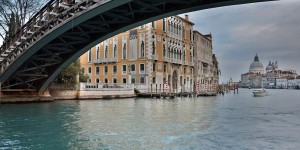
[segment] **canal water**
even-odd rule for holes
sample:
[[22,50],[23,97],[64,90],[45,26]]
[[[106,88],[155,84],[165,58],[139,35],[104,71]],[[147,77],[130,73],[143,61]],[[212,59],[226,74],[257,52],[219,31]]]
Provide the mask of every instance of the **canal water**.
[[0,149],[47,149],[51,150],[66,149],[102,149],[113,150],[126,149],[130,150],[135,149],[226,149],[251,149],[300,149],[300,90],[269,90],[269,96],[263,97],[253,97],[250,89],[240,89],[238,94],[231,93],[214,97],[183,98],[167,99],[136,98],[111,100],[59,101],[49,103],[15,104],[1,105],[0,110]]

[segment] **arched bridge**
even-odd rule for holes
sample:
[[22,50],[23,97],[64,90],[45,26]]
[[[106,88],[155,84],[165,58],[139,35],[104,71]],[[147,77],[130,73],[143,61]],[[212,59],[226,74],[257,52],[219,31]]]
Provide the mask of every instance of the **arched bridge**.
[[51,0],[36,14],[12,37],[5,41],[0,50],[0,82],[2,82],[2,88],[11,89],[33,89],[39,92],[43,92],[59,73],[72,62],[95,45],[106,39],[115,35],[151,21],[178,14],[192,11],[224,6],[258,2],[267,1],[272,0],[74,0]]

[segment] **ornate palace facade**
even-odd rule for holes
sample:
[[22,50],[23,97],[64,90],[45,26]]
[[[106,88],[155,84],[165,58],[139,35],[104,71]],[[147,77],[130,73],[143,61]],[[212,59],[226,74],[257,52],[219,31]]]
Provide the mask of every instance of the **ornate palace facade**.
[[88,74],[90,83],[117,84],[135,84],[136,88],[142,91],[149,91],[153,87],[168,83],[168,88],[175,92],[186,91],[192,91],[194,82],[193,69],[194,64],[193,59],[193,23],[189,21],[187,14],[184,18],[176,16],[166,18],[149,23],[112,37],[100,43],[80,57],[80,61],[82,66],[82,74]]

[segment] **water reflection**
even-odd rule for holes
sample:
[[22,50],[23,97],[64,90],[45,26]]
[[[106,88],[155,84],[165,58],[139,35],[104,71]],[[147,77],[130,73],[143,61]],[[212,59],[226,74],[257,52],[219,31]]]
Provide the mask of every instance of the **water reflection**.
[[300,137],[298,134],[300,130],[300,103],[298,99],[300,95],[300,91],[284,91],[278,90],[270,91],[270,96],[259,98],[254,98],[250,90],[240,90],[239,94],[228,94],[224,96],[211,97],[191,98],[159,99],[130,99],[90,101],[58,101],[53,103],[37,104],[11,105],[3,105],[0,109],[0,149],[12,148],[16,149],[20,148],[25,149],[278,149],[291,149],[300,147],[299,141]]

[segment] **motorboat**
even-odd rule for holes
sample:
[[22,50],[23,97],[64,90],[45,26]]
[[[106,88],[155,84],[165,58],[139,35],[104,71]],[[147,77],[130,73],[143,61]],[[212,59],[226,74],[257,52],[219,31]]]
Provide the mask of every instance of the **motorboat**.
[[268,94],[268,93],[265,88],[261,88],[259,89],[255,89],[254,88],[253,93],[255,97],[261,97],[269,95]]

